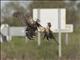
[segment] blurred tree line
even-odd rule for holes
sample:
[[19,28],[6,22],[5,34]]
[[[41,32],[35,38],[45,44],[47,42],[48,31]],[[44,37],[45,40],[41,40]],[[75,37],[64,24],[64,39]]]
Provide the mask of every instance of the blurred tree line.
[[65,2],[60,0],[61,1],[57,0],[59,1],[55,0],[56,1],[50,1],[46,0],[48,1],[38,1],[34,2],[30,5],[31,9],[36,8],[66,8],[66,23],[69,24],[73,24],[74,26],[74,30],[76,28],[80,28],[80,2],[77,6],[78,10],[77,11],[73,8],[74,4],[76,1],[71,1],[70,4],[66,4]]
[[2,12],[2,16],[4,20],[3,24],[4,23],[7,23],[12,26],[22,26],[23,25],[21,21],[11,15],[11,12],[12,14],[13,10],[18,11],[22,11],[20,12],[26,13],[28,10],[32,16],[32,9],[35,8],[66,8],[67,10],[66,19],[67,17],[66,23],[69,24],[67,23],[74,24],[75,29],[76,28],[80,28],[80,13],[79,15],[80,11],[79,12],[80,8],[80,4],[78,4],[78,9],[76,12],[75,10],[72,6],[74,5],[75,1],[73,3],[73,1],[69,4],[65,4],[65,2],[60,0],[59,2],[59,0],[57,1],[58,0],[54,1],[46,0],[48,1],[42,0],[44,1],[38,0],[33,0],[32,3],[31,1],[29,5],[26,5],[30,2],[26,1],[28,2],[24,4],[23,2],[24,6],[25,4],[25,8],[19,3],[21,2],[9,2],[6,4],[5,5],[3,8],[2,10],[1,8]]
[[[27,7],[25,8],[22,6],[20,2],[7,2],[3,8],[1,9],[1,13],[3,14],[1,14],[3,22],[1,23],[6,23],[10,25],[11,26],[19,26],[23,25],[20,19],[19,21],[17,18],[13,16],[13,14],[15,11],[19,11],[25,13],[27,11]],[[23,3],[25,6],[27,5]]]

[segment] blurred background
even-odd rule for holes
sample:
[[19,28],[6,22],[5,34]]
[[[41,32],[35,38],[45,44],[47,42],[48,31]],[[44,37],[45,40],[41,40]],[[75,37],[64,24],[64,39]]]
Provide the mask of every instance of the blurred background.
[[18,1],[20,2],[16,1],[15,2],[7,1],[2,1],[1,4],[1,23],[7,23],[12,26],[16,26],[23,25],[20,20],[18,20],[12,16],[13,12],[18,11],[20,11],[27,14],[28,13],[30,13],[32,16],[32,9],[35,8],[66,8],[67,10],[67,15],[66,16],[67,20],[66,18],[67,23],[73,24],[75,28],[80,28],[80,1],[76,0],[74,1],[64,0],[60,1],[62,0],[58,1],[53,0],[55,1],[47,1],[49,0],[45,1],[46,0],[43,1],[39,0],[41,1],[37,0],[33,0],[35,1]]
[[[50,0],[39,0],[23,1],[15,0],[14,2],[12,1],[1,1],[1,17],[0,17],[1,19],[0,23],[3,24],[9,24],[11,26],[24,26],[24,25],[21,20],[16,19],[18,18],[13,17],[13,13],[16,11],[19,11],[24,13],[25,14],[31,14],[32,16],[32,9],[35,8],[66,8],[66,14],[67,12],[66,19],[66,23],[69,24],[73,24],[74,28],[74,29],[73,33],[69,34],[69,45],[67,46],[65,45],[64,40],[65,34],[61,35],[63,36],[62,40],[63,38],[62,43],[62,49],[63,49],[62,51],[63,55],[61,59],[62,60],[80,60],[80,1],[78,0],[52,0],[54,1]],[[1,60],[7,60],[7,56],[10,60],[27,60],[25,59],[30,60],[58,60],[58,55],[57,53],[59,52],[56,52],[58,48],[57,49],[57,45],[53,42],[52,41],[48,43],[47,41],[47,43],[43,41],[41,47],[37,47],[37,45],[35,43],[37,42],[31,41],[30,42],[26,44],[23,40],[25,39],[21,37],[16,37],[18,38],[12,38],[14,39],[10,42],[12,43],[6,43],[2,44],[1,51],[2,49],[2,55],[1,55],[3,59]],[[14,59],[15,58],[17,59]]]

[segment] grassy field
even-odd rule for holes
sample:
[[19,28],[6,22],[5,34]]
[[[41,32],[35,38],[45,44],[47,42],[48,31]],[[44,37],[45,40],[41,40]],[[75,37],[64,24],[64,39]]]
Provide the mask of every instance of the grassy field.
[[[1,45],[1,59],[4,60],[80,60],[80,32],[79,28],[78,31],[73,32],[75,33],[69,33],[69,42],[67,46],[65,43],[65,34],[62,34],[62,56],[60,59],[58,56],[58,46],[54,40],[46,41],[48,40],[41,40],[41,44],[42,45],[38,46],[37,41],[37,37],[35,40],[31,40],[25,41],[25,38],[23,37],[13,37],[13,38],[10,42],[6,43],[1,43],[0,47]],[[57,38],[57,34],[55,34],[56,40]]]

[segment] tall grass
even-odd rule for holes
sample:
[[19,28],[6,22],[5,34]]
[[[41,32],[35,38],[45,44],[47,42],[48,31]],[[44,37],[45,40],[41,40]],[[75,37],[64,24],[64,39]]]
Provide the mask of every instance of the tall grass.
[[[37,38],[36,38],[33,40],[28,40],[27,43],[24,37],[12,37],[14,38],[10,41],[6,43],[4,42],[5,43],[1,43],[1,59],[3,60],[80,60],[80,33],[78,33],[79,31],[78,32],[70,33],[69,36],[69,42],[67,46],[65,43],[65,34],[62,34],[62,57],[59,59],[58,54],[58,46],[54,40],[47,41],[45,38],[45,40],[41,40],[41,44],[39,47],[37,43]],[[56,34],[56,38],[57,40],[57,36]]]

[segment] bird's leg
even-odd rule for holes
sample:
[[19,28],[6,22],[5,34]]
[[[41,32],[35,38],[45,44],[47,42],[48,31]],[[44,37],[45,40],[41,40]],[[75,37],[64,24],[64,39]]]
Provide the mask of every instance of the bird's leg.
[[59,45],[58,41],[54,38],[54,41]]
[[31,40],[31,37],[29,32],[26,32],[26,36],[29,37],[27,38]]

